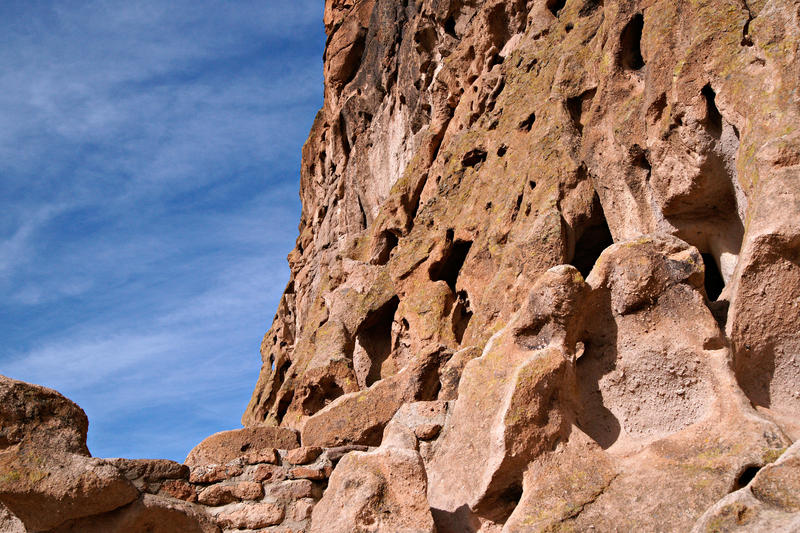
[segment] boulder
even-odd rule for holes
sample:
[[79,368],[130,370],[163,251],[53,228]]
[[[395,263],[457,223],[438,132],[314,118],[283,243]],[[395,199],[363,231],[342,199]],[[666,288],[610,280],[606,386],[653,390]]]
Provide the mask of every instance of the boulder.
[[332,474],[328,487],[319,503],[314,507],[309,532],[314,533],[349,533],[353,531],[387,531],[411,533],[433,533],[435,529],[429,506],[425,497],[427,481],[422,459],[416,451],[392,447],[382,447],[372,452],[352,452],[343,457]]
[[309,418],[305,424],[301,434],[303,446],[334,447],[351,444],[372,445],[380,444],[383,429],[405,402],[434,398],[438,385],[438,370],[441,352],[437,347],[422,354],[419,358],[396,374],[377,382],[368,389],[339,397],[326,407]]
[[148,494],[144,494],[131,504],[107,513],[71,521],[53,529],[51,533],[220,533],[220,528],[212,522],[200,506],[189,503]]
[[36,442],[39,447],[89,456],[86,440],[88,428],[88,420],[83,410],[77,405],[54,390],[0,376],[0,450],[20,442]]
[[292,449],[299,446],[297,435],[293,430],[274,426],[255,426],[241,429],[220,432],[207,437],[190,451],[184,463],[190,467],[213,464],[225,464],[238,458],[260,450],[277,448],[282,449]]
[[37,447],[17,445],[0,452],[0,501],[32,531],[49,530],[69,520],[104,513],[120,507],[137,499],[139,492],[113,465],[103,460],[75,454],[61,453],[43,454]]

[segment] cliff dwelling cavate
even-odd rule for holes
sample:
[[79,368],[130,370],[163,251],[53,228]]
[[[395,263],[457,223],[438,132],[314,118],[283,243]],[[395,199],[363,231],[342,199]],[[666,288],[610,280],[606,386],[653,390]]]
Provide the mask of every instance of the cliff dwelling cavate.
[[356,334],[356,352],[363,352],[365,358],[362,362],[354,352],[354,364],[356,368],[356,373],[365,375],[364,382],[367,388],[381,378],[381,369],[384,362],[391,353],[392,345],[392,324],[399,304],[399,300],[396,296],[375,312],[368,315],[363,323],[359,327]]
[[[49,390],[0,377],[0,466],[22,474],[0,477],[0,532],[143,533],[155,516],[166,525],[149,533],[416,531],[420,533],[634,532],[661,531],[795,532],[800,521],[800,362],[800,159],[797,3],[786,0],[752,1],[645,2],[640,0],[350,1],[326,2],[325,100],[303,149],[300,234],[288,258],[292,276],[261,348],[263,365],[239,429],[235,420],[197,445],[182,464],[163,461],[88,458],[85,443],[87,420],[77,406]],[[39,415],[58,406],[58,422]],[[33,450],[38,460],[15,450]]]
[[472,246],[472,241],[458,240],[453,240],[453,230],[448,230],[446,236],[445,242],[446,248],[441,259],[432,263],[429,269],[429,273],[431,281],[445,281],[453,293],[456,294],[457,281],[462,268]]
[[597,260],[605,249],[614,244],[613,237],[611,233],[599,199],[595,193],[591,217],[575,231],[574,252],[567,262],[576,267],[584,278],[588,277]]
[[618,58],[618,63],[623,69],[631,71],[640,71],[645,65],[641,50],[641,42],[644,23],[644,18],[641,13],[637,13],[624,28],[620,37],[620,50]]

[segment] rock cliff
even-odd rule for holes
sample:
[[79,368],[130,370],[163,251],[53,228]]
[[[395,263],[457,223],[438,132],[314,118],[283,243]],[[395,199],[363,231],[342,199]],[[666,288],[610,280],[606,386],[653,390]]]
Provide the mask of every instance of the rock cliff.
[[[800,359],[800,1],[790,0],[326,0],[325,99],[303,151],[299,237],[289,259],[292,275],[262,346],[263,368],[242,421],[246,429],[214,435],[195,448],[184,464],[91,459],[85,448],[85,416],[63,397],[32,416],[23,407],[51,390],[22,394],[28,385],[8,381],[0,455],[5,473],[0,482],[0,524],[35,531],[145,531],[155,515],[190,521],[196,531],[436,531],[440,533],[544,531],[795,531],[800,529]],[[32,505],[53,505],[48,517],[30,511]],[[68,464],[77,481],[52,465]]]

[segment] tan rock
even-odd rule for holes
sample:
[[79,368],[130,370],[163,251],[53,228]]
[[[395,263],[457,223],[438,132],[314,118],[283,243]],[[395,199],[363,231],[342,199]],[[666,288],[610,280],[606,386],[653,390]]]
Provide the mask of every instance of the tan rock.
[[[800,470],[800,445],[794,444],[773,464],[768,465],[757,471],[753,479],[745,486],[725,497],[706,511],[692,529],[692,533],[704,533],[708,531],[728,531],[732,532],[767,531],[784,532],[797,531],[800,526]],[[751,471],[755,471],[756,467],[751,467]]]
[[416,451],[389,447],[369,452],[353,452],[346,455],[338,464],[331,477],[328,489],[313,510],[310,532],[342,533],[362,530],[418,532],[431,532],[435,530],[429,507],[425,497],[426,489],[426,475],[420,456]]
[[266,495],[280,502],[286,503],[306,498],[319,498],[322,492],[318,485],[315,485],[310,479],[297,479],[295,480],[289,480],[266,485],[265,490]]
[[254,529],[263,528],[278,524],[282,522],[285,515],[283,506],[280,504],[267,502],[251,504],[237,504],[227,507],[215,515],[216,522],[222,527],[228,529]]
[[9,533],[27,533],[24,524],[16,517],[7,510],[4,506],[0,505],[0,530]]
[[367,390],[342,396],[308,419],[301,434],[303,445],[308,446],[334,447],[349,444],[359,444],[376,445],[380,443],[384,427],[405,402],[430,398],[434,395],[438,383],[439,349],[433,349],[420,356],[419,360],[392,376],[376,383]]
[[135,500],[140,494],[137,490],[113,465],[102,460],[75,454],[53,452],[23,443],[5,449],[0,454],[0,501],[31,530],[36,531],[51,529],[69,520],[110,511]]
[[459,394],[438,444],[437,452],[428,465],[429,499],[434,512],[442,516],[450,516],[464,506],[490,519],[501,520],[508,514],[505,496],[508,492],[521,492],[522,474],[526,465],[568,435],[572,416],[570,412],[574,386],[571,356],[576,328],[580,323],[579,308],[588,290],[579,273],[572,267],[560,267],[549,271],[533,286],[528,304],[507,327],[492,339],[481,357],[473,360],[466,366],[459,388]]
[[191,467],[212,464],[224,464],[251,453],[277,448],[284,449],[291,449],[298,446],[297,434],[290,429],[268,426],[258,426],[235,430],[219,432],[205,439],[191,450],[184,463]]
[[261,483],[246,481],[241,482],[211,485],[198,493],[198,501],[202,504],[212,506],[219,506],[236,501],[249,500],[255,500],[261,498],[264,493]]
[[[193,483],[213,483],[241,475],[245,469],[239,464],[235,463],[227,465],[215,465],[217,464],[195,466],[190,469],[189,481]],[[269,465],[261,465],[259,466],[269,467]]]
[[393,417],[394,421],[412,430],[416,437],[422,440],[430,440],[436,438],[445,422],[448,405],[446,401],[432,401],[428,402],[417,402],[407,403],[401,407]]
[[201,507],[185,502],[163,498],[144,493],[139,499],[130,504],[118,509],[102,514],[68,522],[53,530],[53,533],[172,533],[177,531],[189,533],[220,533],[220,530],[203,511]]
[[0,449],[22,442],[36,443],[38,447],[86,455],[90,455],[86,444],[86,438],[88,427],[88,419],[81,408],[54,390],[0,376]]
[[313,509],[316,504],[315,500],[309,499],[304,499],[296,502],[293,507],[292,514],[292,519],[297,522],[301,522],[310,519]]
[[322,453],[322,448],[310,446],[304,446],[288,451],[285,456],[285,460],[290,463],[296,465],[302,465],[314,462]]

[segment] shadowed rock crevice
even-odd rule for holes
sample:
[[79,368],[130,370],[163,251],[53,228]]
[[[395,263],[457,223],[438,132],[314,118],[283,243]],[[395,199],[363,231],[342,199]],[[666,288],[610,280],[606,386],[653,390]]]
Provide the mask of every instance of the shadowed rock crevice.
[[558,17],[560,12],[564,7],[566,3],[566,0],[547,0],[546,4],[547,8],[553,15],[553,16]]
[[573,124],[577,131],[582,134],[585,124],[585,115],[589,112],[591,105],[596,93],[596,89],[590,89],[578,96],[569,98],[567,99],[566,106]]
[[574,253],[568,262],[577,268],[584,278],[588,276],[602,252],[614,243],[602,206],[596,193],[593,201],[592,216],[584,224],[575,231]]
[[624,27],[620,36],[620,51],[618,57],[618,65],[622,68],[629,71],[639,71],[646,65],[641,50],[641,43],[644,24],[644,18],[641,13],[637,13]]
[[356,335],[356,345],[354,353],[354,364],[357,377],[364,380],[364,384],[367,388],[380,379],[382,364],[390,355],[392,347],[392,326],[399,303],[399,299],[395,296],[379,309],[368,316],[358,329]]
[[704,283],[706,294],[710,302],[715,302],[719,297],[725,287],[725,283],[714,257],[711,254],[707,253],[702,255],[705,269]]
[[472,241],[462,240],[457,240],[453,241],[453,234],[452,230],[448,230],[446,241],[446,249],[441,260],[432,263],[429,270],[430,279],[433,281],[445,281],[453,293],[456,294],[457,281],[462,268],[472,246]]

